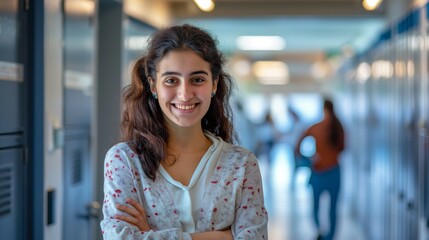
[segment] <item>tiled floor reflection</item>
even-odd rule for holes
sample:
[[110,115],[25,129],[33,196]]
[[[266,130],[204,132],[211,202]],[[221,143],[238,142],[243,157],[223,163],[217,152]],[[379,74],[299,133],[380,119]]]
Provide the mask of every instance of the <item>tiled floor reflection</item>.
[[[307,183],[310,172],[308,168],[300,168],[296,174],[295,183],[292,185],[292,173],[294,166],[291,148],[289,145],[280,143],[275,146],[272,151],[272,161],[269,165],[265,155],[258,156],[260,163],[264,185],[266,205],[269,213],[269,240],[311,240],[316,239],[316,230],[313,224],[312,215],[312,192]],[[340,196],[339,205],[339,213],[336,240],[364,240],[363,235],[356,224],[349,215],[344,203]],[[322,198],[321,216],[326,216],[329,203],[328,195]],[[322,227],[327,227],[328,220],[324,221],[322,217]]]

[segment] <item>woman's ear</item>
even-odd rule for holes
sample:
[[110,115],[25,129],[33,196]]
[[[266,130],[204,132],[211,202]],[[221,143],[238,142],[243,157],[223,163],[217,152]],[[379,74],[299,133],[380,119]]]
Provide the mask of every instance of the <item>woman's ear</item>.
[[156,84],[152,77],[148,77],[149,84],[150,86],[150,90],[154,99],[158,99],[156,88]]
[[217,90],[218,79],[214,79],[213,81],[213,85],[212,94],[215,94]]
[[150,86],[150,89],[153,94],[156,94],[156,84],[153,78],[152,77],[148,77],[148,81]]

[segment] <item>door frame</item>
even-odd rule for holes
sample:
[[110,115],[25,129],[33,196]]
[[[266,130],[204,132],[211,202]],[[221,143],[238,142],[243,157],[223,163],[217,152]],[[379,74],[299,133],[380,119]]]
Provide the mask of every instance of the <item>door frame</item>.
[[26,98],[24,102],[25,106],[25,126],[24,143],[26,146],[24,149],[25,156],[24,179],[24,199],[28,199],[24,207],[27,220],[24,227],[26,235],[26,239],[43,239],[44,235],[44,176],[44,93],[44,5],[44,1],[40,0],[31,1],[25,0],[19,0],[19,22],[21,23],[19,43],[20,49],[19,57],[22,61],[24,66],[24,88]]

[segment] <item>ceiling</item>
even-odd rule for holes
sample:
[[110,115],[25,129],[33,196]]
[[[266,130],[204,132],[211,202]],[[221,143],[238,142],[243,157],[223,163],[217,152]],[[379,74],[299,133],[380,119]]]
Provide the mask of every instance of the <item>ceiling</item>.
[[[315,80],[309,75],[309,69],[314,62],[327,61],[334,56],[342,55],[345,49],[349,52],[359,52],[366,49],[382,31],[385,24],[385,7],[383,2],[377,10],[370,12],[364,10],[361,5],[361,0],[215,0],[215,9],[208,13],[200,11],[192,0],[166,0],[170,4],[175,22],[180,23],[191,23],[203,27],[212,33],[219,41],[222,51],[230,56],[241,55],[252,61],[257,60],[283,60],[289,65],[291,80],[303,82]],[[268,35],[282,36],[286,43],[285,49],[279,51],[242,51],[237,49],[236,38],[245,35],[259,36]]]

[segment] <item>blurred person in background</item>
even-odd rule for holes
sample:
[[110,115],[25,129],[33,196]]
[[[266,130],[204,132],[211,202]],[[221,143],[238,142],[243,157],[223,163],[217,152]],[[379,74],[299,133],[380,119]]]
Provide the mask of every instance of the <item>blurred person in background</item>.
[[234,124],[234,129],[236,130],[238,139],[239,141],[239,145],[247,149],[252,152],[255,152],[256,143],[255,132],[255,127],[254,125],[247,115],[244,107],[241,99],[235,99],[233,106],[234,116],[233,122]]
[[218,50],[216,41],[204,30],[187,24],[179,26],[174,26],[158,31],[151,37],[147,51],[135,64],[132,74],[132,83],[124,90],[121,126],[123,142],[114,145],[106,154],[104,169],[104,189],[103,218],[101,225],[104,239],[194,239],[267,239],[267,224],[268,218],[264,203],[261,176],[257,159],[254,154],[243,148],[233,144],[234,132],[231,120],[232,113],[229,105],[232,83],[231,77],[223,71],[224,58]]
[[[312,158],[312,173],[309,182],[313,189],[313,215],[315,223],[319,233],[317,239],[332,240],[335,234],[337,221],[337,203],[340,187],[340,175],[339,156],[345,146],[345,138],[343,128],[334,111],[334,106],[332,100],[324,99],[323,108],[324,115],[322,120],[308,128],[299,139],[295,147],[295,153],[297,156],[301,155],[300,148],[302,141],[309,136],[313,136],[316,147],[314,156]],[[329,224],[330,228],[327,234],[321,233],[319,217],[320,201],[321,194],[326,191],[330,194]]]
[[273,160],[273,154],[272,152],[273,148],[281,136],[280,132],[278,130],[275,125],[270,112],[268,110],[262,123],[256,125],[257,131],[258,140],[256,146],[255,152],[258,157],[263,157],[262,156],[266,157],[268,166],[271,167]]
[[294,166],[292,170],[291,183],[291,190],[294,191],[295,189],[297,174],[299,167],[310,167],[309,163],[308,158],[302,158],[301,154],[295,154],[294,148],[300,137],[305,127],[303,121],[299,115],[296,111],[292,106],[288,105],[287,112],[288,116],[291,120],[291,125],[288,130],[285,134],[286,143],[291,147],[294,161]]

